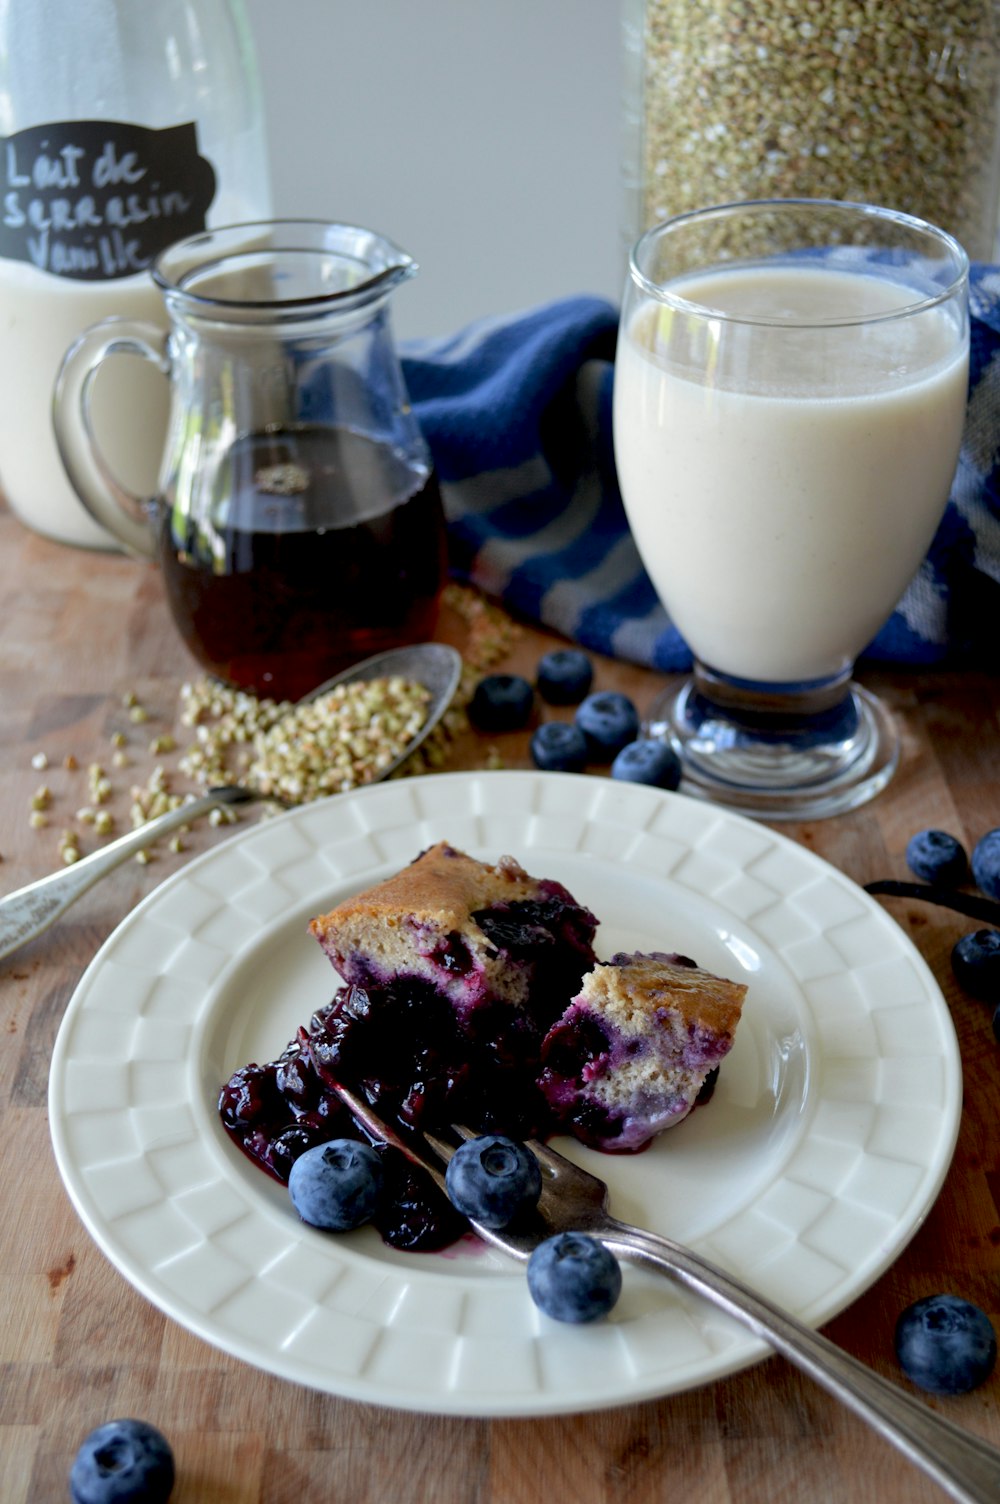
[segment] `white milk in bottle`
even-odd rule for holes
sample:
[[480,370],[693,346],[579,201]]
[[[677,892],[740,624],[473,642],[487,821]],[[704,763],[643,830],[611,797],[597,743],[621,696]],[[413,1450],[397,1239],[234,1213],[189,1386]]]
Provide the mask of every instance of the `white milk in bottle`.
[[[266,218],[271,209],[260,97],[248,29],[238,0],[160,0],[152,7],[125,0],[8,0],[0,19],[0,488],[18,519],[49,538],[83,547],[116,547],[83,506],[68,482],[50,423],[53,386],[64,353],[85,328],[112,315],[141,319],[167,330],[166,314],[148,271],[157,254],[171,243],[206,226]],[[95,380],[93,410],[98,441],[113,473],[126,488],[144,497],[155,494],[167,418],[168,382],[151,364],[137,357],[111,362]]]

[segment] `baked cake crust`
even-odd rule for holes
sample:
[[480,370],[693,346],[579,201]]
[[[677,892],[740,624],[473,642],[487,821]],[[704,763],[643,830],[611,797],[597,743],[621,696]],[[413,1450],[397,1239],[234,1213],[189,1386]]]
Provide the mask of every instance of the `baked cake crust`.
[[405,918],[427,921],[444,930],[469,928],[469,914],[494,903],[538,897],[543,884],[529,875],[513,857],[503,855],[495,865],[484,864],[442,841],[422,852],[410,865],[310,922],[310,930],[325,948],[338,945],[338,938],[348,925],[375,923],[393,926]]
[[670,953],[619,953],[584,977],[580,991],[543,1041],[540,1088],[562,1125],[592,1146],[609,1151],[634,1152],[658,1133],[684,1119],[695,1105],[710,1075],[731,1048],[747,987],[700,969],[687,958]]
[[575,972],[572,987],[595,962],[591,945],[597,921],[559,882],[531,877],[513,857],[503,856],[494,864],[483,863],[442,841],[420,854],[409,866],[313,920],[309,927],[345,981],[363,986],[384,986],[403,977],[431,981],[461,1014],[487,1001],[523,1007],[530,1001],[534,983],[545,975],[554,985]]
[[686,1026],[692,1033],[716,1042],[713,1048],[729,1048],[742,1011],[747,986],[715,975],[676,954],[635,952],[615,954],[608,963],[601,963],[583,980],[582,997],[601,1008],[603,1015],[623,1031],[640,1034],[665,1022],[664,1010]]

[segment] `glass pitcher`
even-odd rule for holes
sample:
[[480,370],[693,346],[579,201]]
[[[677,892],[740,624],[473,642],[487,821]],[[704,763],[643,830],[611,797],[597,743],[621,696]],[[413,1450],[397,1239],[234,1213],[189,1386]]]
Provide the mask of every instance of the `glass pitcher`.
[[[57,381],[53,418],[63,463],[86,508],[134,554],[158,559],[174,620],[189,650],[203,667],[228,683],[274,698],[297,698],[345,666],[379,650],[428,638],[434,631],[446,566],[444,516],[429,452],[410,407],[389,321],[389,294],[417,270],[413,259],[385,238],[359,227],[300,220],[227,227],[190,237],[161,254],[152,272],[169,317],[169,335],[139,321],[108,320],[87,331],[67,353]],[[115,479],[92,435],[91,384],[104,361],[121,353],[141,355],[159,367],[170,383],[171,407],[157,496],[147,499],[132,495]]]

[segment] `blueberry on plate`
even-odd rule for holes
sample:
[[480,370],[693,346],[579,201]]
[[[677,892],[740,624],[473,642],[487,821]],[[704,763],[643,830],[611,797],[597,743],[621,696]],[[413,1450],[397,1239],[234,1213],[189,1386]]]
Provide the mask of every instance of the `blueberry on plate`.
[[964,882],[968,874],[968,858],[964,848],[954,836],[944,830],[928,829],[915,834],[908,843],[906,849],[906,861],[911,871],[921,880],[946,886],[956,886]]
[[448,1163],[445,1179],[447,1192],[452,1203],[464,1216],[489,1228],[507,1227],[519,1213],[536,1205],[541,1192],[541,1174],[537,1159],[524,1145],[502,1135],[485,1135],[463,1142]]
[[578,705],[590,691],[593,678],[593,666],[586,654],[577,649],[558,649],[544,654],[539,661],[536,673],[536,686],[540,695],[549,705]]
[[533,710],[534,692],[529,682],[521,676],[506,674],[494,674],[483,677],[477,684],[467,710],[470,721],[481,731],[500,732],[519,729],[527,724]]
[[954,946],[951,955],[952,969],[957,981],[968,994],[984,1001],[1000,1003],[1000,931],[984,928],[963,936]]
[[578,726],[571,723],[553,721],[544,723],[536,729],[531,738],[530,748],[533,761],[538,768],[547,771],[581,772],[587,763],[588,745],[585,736]]
[[294,1160],[289,1173],[288,1184],[292,1202],[303,1221],[322,1229],[334,1231],[352,1230],[371,1219],[379,1205],[384,1183],[384,1170],[380,1156],[370,1145],[349,1139],[334,1139],[307,1150]]
[[161,1432],[151,1424],[140,1419],[125,1418],[110,1421],[93,1430],[81,1444],[71,1468],[69,1481],[72,1504],[163,1504],[170,1496],[175,1479],[175,1467],[171,1447]]
[[907,1307],[898,1318],[895,1330],[895,1348],[899,1363],[912,1382],[932,1393],[950,1395],[966,1393],[984,1382],[994,1369],[997,1355],[996,1335],[991,1322],[981,1309],[958,1296],[944,1293],[922,1299]]
[[681,779],[681,761],[671,746],[662,740],[642,739],[630,743],[617,754],[611,766],[611,776],[615,779],[643,784],[669,790],[677,790]]
[[534,1302],[545,1314],[556,1320],[579,1324],[594,1321],[606,1315],[616,1303],[622,1287],[621,1269],[614,1255],[597,1240],[583,1233],[566,1232],[547,1239],[534,1250],[528,1262],[527,1276],[529,1291]]
[[271,1139],[267,1162],[276,1175],[287,1183],[291,1168],[296,1159],[313,1147],[326,1141],[327,1137],[322,1128],[302,1122],[296,1122],[284,1128]]
[[621,692],[606,691],[589,694],[579,706],[574,720],[586,738],[590,755],[597,761],[611,761],[627,745],[638,738],[640,727],[639,715],[632,701]]
[[985,834],[977,843],[972,852],[971,864],[973,879],[983,894],[994,899],[1000,899],[1000,829],[993,829]]

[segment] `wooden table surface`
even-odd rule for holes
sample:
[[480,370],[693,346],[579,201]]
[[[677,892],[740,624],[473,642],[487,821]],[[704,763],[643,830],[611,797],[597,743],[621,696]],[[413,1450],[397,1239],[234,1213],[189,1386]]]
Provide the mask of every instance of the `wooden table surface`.
[[[138,1413],[162,1427],[175,1448],[177,1504],[309,1504],[326,1500],[487,1504],[685,1499],[700,1504],[772,1504],[803,1500],[848,1504],[935,1504],[941,1491],[778,1357],[690,1393],[583,1415],[537,1420],[451,1419],[393,1411],[321,1394],[266,1375],[210,1347],[162,1315],[126,1282],[87,1236],[62,1187],[50,1145],[45,1104],[49,1062],[60,1019],[86,964],[131,906],[189,857],[230,834],[203,824],[182,854],[159,853],[147,866],[131,861],[90,892],[55,928],[0,965],[0,1363],[0,1502],[64,1500],[71,1457],[88,1429],[113,1416]],[[197,672],[171,628],[155,568],[117,555],[75,551],[29,533],[0,506],[0,888],[8,892],[58,866],[61,834],[88,799],[88,766],[108,767],[118,830],[128,828],[128,786],[145,781],[156,761],[149,740],[173,727],[181,681]],[[957,1152],[942,1193],[908,1247],[883,1277],[825,1329],[832,1339],[886,1376],[901,1380],[891,1349],[894,1319],[907,1302],[943,1290],[954,1290],[985,1308],[1000,1329],[1000,1056],[986,1007],[961,994],[949,972],[950,947],[976,924],[927,905],[889,899],[888,906],[937,976],[952,1012],[964,1066],[965,1094]],[[903,766],[888,791],[857,814],[783,829],[859,882],[905,875],[905,842],[918,828],[944,826],[968,842],[1000,823],[1000,681],[984,673],[863,674],[894,706],[903,730]],[[1000,1446],[1000,1373],[967,1397],[924,1402]],[[642,708],[663,684],[655,674],[598,660],[596,684],[625,689]],[[525,628],[510,639],[500,665],[528,673],[552,638]],[[449,611],[440,631],[480,662],[482,638],[469,636],[468,615]],[[473,734],[455,740],[449,767],[485,767],[490,749]],[[525,736],[495,739],[504,766],[530,767]],[[31,825],[32,798],[43,782],[53,794],[44,828]],[[127,737],[128,768],[113,768],[111,737],[119,729]],[[150,714],[146,724],[132,722],[122,700],[131,691]],[[83,852],[96,844],[92,829],[77,824]]]

